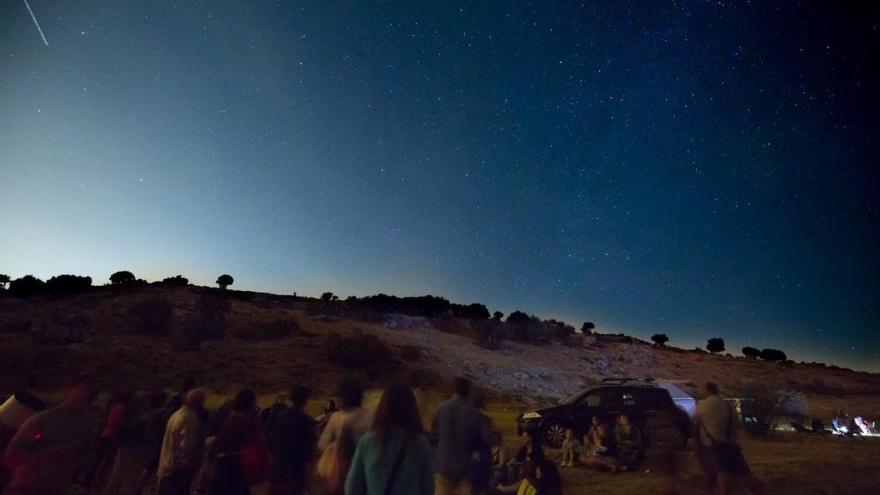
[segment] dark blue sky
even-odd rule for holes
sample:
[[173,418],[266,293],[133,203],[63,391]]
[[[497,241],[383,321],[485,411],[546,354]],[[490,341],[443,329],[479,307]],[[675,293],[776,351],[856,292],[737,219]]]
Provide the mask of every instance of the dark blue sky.
[[777,9],[767,2],[387,2],[83,2],[31,0],[50,45],[43,44],[22,2],[0,3],[0,182],[2,189],[0,271],[14,275],[90,274],[99,282],[121,268],[151,280],[180,272],[206,285],[222,272],[234,274],[235,288],[300,293],[439,295],[508,312],[514,309],[645,337],[664,331],[675,345],[694,346],[720,335],[734,352],[744,345],[781,348],[797,359],[820,360],[877,370],[880,344],[880,226],[877,165],[878,115],[878,12],[795,1]]

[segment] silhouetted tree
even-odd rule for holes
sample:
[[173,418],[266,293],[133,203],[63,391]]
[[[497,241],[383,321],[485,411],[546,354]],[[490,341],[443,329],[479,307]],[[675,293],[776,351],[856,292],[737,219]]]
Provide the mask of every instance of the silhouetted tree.
[[594,328],[595,330],[595,326],[593,322],[584,322],[581,328],[581,332],[585,335],[592,335]]
[[775,361],[773,362],[786,361],[787,357],[784,352],[780,350],[766,348],[761,350],[760,355],[760,359],[767,361]]
[[477,303],[473,303],[466,306],[458,305],[450,305],[453,312],[456,317],[465,318],[471,320],[481,320],[488,319],[490,315],[489,311],[485,305]]
[[710,352],[714,354],[715,353],[724,352],[725,348],[723,339],[719,338],[710,338],[707,343],[706,349]]
[[513,339],[524,341],[530,340],[530,336],[529,327],[532,319],[525,313],[517,310],[509,314],[506,319],[506,324],[510,327]]
[[131,283],[135,281],[135,277],[133,273],[129,271],[117,271],[110,276],[110,280],[111,284],[116,285],[122,285]]
[[667,341],[668,343],[669,339],[666,334],[654,334],[651,338],[651,340],[655,343],[660,346],[664,346]]
[[525,313],[517,310],[513,312],[507,316],[506,322],[510,324],[519,323],[527,323],[530,321],[530,317]]
[[185,287],[189,285],[189,280],[181,275],[174,275],[176,276],[166,278],[162,280],[161,284],[166,286],[173,287]]
[[504,315],[503,312],[499,311],[495,311],[493,314],[493,318],[497,321],[503,320],[502,319]]
[[749,346],[742,348],[742,354],[746,357],[753,359],[757,359],[760,356],[761,352],[759,349],[752,347],[747,347]]
[[0,289],[6,289],[6,285],[10,282],[10,278],[8,275],[4,274],[0,274]]
[[324,292],[320,297],[321,300],[326,301],[334,301],[338,300],[338,296],[337,296],[331,292]]
[[230,285],[232,285],[234,281],[233,277],[227,274],[223,274],[217,278],[216,282],[221,289],[226,289]]
[[29,297],[29,296],[42,294],[46,292],[45,282],[31,275],[26,275],[17,279],[13,280],[9,283],[9,290],[12,295],[19,297]]
[[46,281],[46,288],[49,293],[61,295],[71,294],[88,291],[91,288],[92,278],[87,276],[67,275],[56,275]]

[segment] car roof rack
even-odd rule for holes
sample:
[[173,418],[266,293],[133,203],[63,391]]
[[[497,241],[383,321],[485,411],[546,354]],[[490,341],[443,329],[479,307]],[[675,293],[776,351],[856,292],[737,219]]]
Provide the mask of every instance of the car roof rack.
[[654,379],[649,377],[642,378],[628,377],[609,377],[601,380],[600,384],[618,384],[633,383],[647,385],[647,384],[654,385]]

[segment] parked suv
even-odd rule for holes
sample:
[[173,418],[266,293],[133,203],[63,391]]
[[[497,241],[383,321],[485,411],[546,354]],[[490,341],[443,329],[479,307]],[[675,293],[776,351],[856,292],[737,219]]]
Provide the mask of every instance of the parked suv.
[[618,416],[625,413],[636,426],[642,427],[647,411],[653,409],[667,410],[674,419],[674,428],[666,428],[661,432],[644,432],[649,440],[663,437],[664,441],[680,447],[685,445],[691,433],[691,420],[687,413],[676,405],[667,390],[648,380],[628,379],[606,379],[596,386],[576,393],[560,401],[556,405],[522,412],[517,418],[518,432],[528,431],[532,434],[538,433],[545,443],[553,447],[560,447],[564,437],[565,429],[572,428],[577,438],[582,438],[590,424],[592,416],[597,415],[604,422],[613,427]]

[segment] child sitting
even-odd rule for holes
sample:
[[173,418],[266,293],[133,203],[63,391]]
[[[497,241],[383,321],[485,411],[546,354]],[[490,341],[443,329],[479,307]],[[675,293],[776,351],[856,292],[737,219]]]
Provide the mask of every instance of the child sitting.
[[574,432],[572,428],[567,428],[565,431],[565,437],[562,443],[561,450],[562,460],[560,464],[561,467],[573,467],[577,453],[580,449],[580,444],[575,437]]

